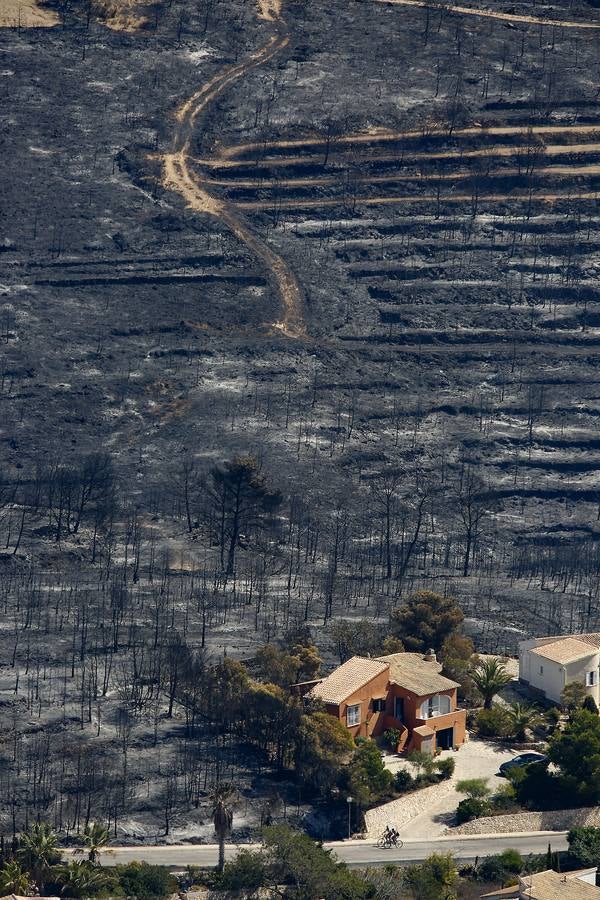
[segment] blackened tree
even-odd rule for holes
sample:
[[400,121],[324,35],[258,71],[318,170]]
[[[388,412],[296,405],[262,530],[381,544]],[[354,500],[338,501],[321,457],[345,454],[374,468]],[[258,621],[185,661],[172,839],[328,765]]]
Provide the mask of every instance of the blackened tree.
[[228,575],[234,572],[236,550],[240,546],[249,546],[254,536],[263,531],[273,523],[274,514],[281,504],[283,498],[279,492],[271,489],[265,476],[260,470],[257,460],[251,456],[240,456],[212,469],[209,491],[220,551],[221,565]]

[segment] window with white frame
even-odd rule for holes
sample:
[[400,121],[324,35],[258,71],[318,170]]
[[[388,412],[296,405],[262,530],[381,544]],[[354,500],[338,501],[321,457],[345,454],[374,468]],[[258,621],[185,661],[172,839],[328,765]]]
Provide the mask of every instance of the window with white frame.
[[449,713],[451,705],[450,697],[446,695],[435,695],[422,702],[420,709],[420,718],[426,719]]
[[598,684],[598,674],[597,670],[592,670],[586,673],[586,686],[592,686]]
[[360,704],[355,704],[357,705],[348,706],[346,712],[347,726],[350,727],[355,726],[360,724]]

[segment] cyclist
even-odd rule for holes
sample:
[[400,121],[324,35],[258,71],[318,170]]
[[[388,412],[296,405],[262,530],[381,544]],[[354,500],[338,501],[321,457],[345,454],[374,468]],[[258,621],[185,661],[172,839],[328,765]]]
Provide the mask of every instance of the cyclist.
[[386,825],[382,835],[382,843],[385,848],[390,848],[393,844],[393,834],[394,830],[392,826]]

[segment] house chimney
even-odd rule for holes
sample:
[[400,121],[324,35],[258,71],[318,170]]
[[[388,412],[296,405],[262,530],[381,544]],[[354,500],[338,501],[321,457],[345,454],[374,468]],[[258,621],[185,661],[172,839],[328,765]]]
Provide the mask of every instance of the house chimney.
[[431,662],[436,662],[437,660],[436,653],[434,649],[433,648],[429,648],[424,655],[423,659],[426,661]]

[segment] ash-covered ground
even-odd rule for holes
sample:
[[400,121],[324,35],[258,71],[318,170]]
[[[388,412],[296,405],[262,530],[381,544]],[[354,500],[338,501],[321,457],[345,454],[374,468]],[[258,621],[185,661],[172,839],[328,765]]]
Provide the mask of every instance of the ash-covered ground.
[[[74,3],[48,5],[58,25],[0,28],[3,202],[0,214],[0,556],[3,830],[26,814],[79,822],[82,803],[114,820],[115,831],[155,836],[173,813],[172,833],[203,835],[205,793],[224,768],[244,785],[252,810],[274,793],[301,808],[292,783],[264,786],[263,763],[206,733],[193,769],[183,710],[168,719],[156,650],[173,630],[194,650],[247,658],[260,645],[306,623],[327,661],[334,661],[330,622],[340,617],[385,622],[390,609],[415,588],[427,587],[458,596],[479,650],[513,650],[521,635],[598,628],[599,406],[598,402],[600,101],[600,13],[590,3],[488,4],[469,13],[400,2],[285,2],[262,15],[250,0],[172,1],[131,11]],[[208,486],[211,467],[238,454],[252,454],[282,499],[275,531],[239,537],[234,572],[224,573],[215,536],[217,516]]]

